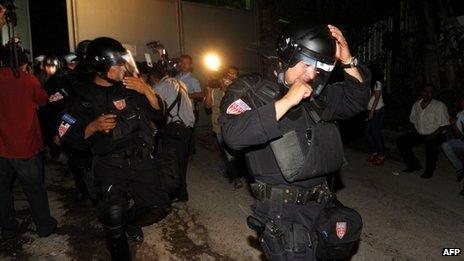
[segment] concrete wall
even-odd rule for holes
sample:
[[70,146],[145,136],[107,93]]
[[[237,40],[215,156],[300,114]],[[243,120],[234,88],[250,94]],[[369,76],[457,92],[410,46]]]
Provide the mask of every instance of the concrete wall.
[[[171,57],[179,57],[182,48],[185,53],[192,56],[194,63],[194,72],[197,77],[203,83],[210,72],[204,67],[203,58],[206,52],[215,52],[221,56],[224,66],[235,65],[239,67],[242,72],[257,72],[258,60],[255,48],[257,36],[256,31],[256,21],[252,11],[231,9],[194,3],[185,1],[167,0],[67,0],[68,10],[68,26],[70,34],[71,51],[79,41],[103,36],[110,36],[124,43],[136,46],[137,51],[135,59],[143,62],[145,52],[147,52],[146,43],[155,40],[161,41],[167,49]],[[210,116],[205,114],[201,108],[200,122],[197,124],[197,128],[210,129]]]
[[136,60],[143,60],[145,51],[147,53],[146,43],[157,40],[169,47],[169,51],[174,55],[179,54],[178,41],[176,26],[176,21],[175,1],[139,0],[68,0],[68,14],[73,16],[68,18],[68,22],[70,30],[70,38],[71,50],[79,42],[86,39],[92,39],[102,36],[108,36],[116,39],[125,44],[135,45],[137,50],[136,55]]
[[230,9],[182,1],[180,10],[182,26],[177,26],[176,0],[67,0],[68,6],[68,21],[71,49],[81,40],[95,38],[99,36],[110,36],[126,44],[135,45],[137,50],[136,60],[140,61],[144,60],[144,54],[147,50],[145,44],[154,40],[159,40],[165,45],[171,57],[179,56],[182,45],[186,53],[193,57],[195,66],[195,72],[200,80],[204,80],[208,72],[202,64],[202,59],[205,52],[210,51],[215,51],[223,57],[224,65],[237,65],[244,71],[251,72],[257,70],[257,56],[254,51],[250,51],[255,43],[256,36],[255,31],[255,21],[252,11]]
[[230,9],[200,4],[184,1],[182,4],[182,15],[184,42],[184,46],[185,52],[195,58],[195,65],[203,72],[202,58],[204,54],[211,51],[219,54],[225,66],[234,65],[238,66],[241,71],[252,72],[257,72],[257,52],[253,50],[256,42],[255,26],[255,19],[251,11]]

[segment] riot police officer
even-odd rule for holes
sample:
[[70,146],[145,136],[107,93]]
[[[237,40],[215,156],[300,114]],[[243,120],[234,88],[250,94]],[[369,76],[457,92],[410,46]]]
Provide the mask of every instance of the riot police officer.
[[[90,147],[93,155],[93,166],[96,183],[101,195],[98,207],[101,212],[108,248],[114,260],[129,260],[130,256],[126,232],[129,227],[147,225],[158,221],[166,216],[169,205],[169,198],[160,186],[160,178],[157,173],[151,154],[154,142],[153,121],[164,116],[164,109],[162,100],[150,88],[144,81],[137,77],[125,76],[130,68],[128,61],[133,61],[126,50],[119,42],[111,38],[102,37],[94,40],[89,44],[86,55],[87,66],[92,70],[87,81],[81,81],[79,87],[75,88],[76,94],[69,104],[62,117],[58,132],[62,140],[77,149]],[[127,197],[129,193],[134,201],[134,208],[128,209]]]
[[[87,69],[85,63],[85,54],[90,40],[85,40],[78,43],[76,49],[76,53],[73,57],[72,63],[74,68],[66,66],[62,68],[47,81],[45,88],[50,97],[49,102],[46,107],[49,116],[43,127],[51,126],[53,130],[53,140],[54,144],[49,145],[52,152],[52,148],[57,148],[57,145],[61,146],[58,139],[57,126],[59,126],[61,113],[64,109],[66,104],[75,94],[74,88],[79,88],[79,82],[86,79],[80,79],[86,76]],[[65,151],[70,154],[67,163],[69,170],[73,176],[75,183],[75,198],[80,201],[89,194],[93,204],[98,199],[93,191],[88,191],[86,185],[90,186],[93,184],[85,184],[84,177],[91,167],[91,160],[92,156],[90,149],[78,150],[65,146]]]
[[[257,179],[251,186],[253,194],[257,200],[253,208],[253,216],[248,219],[248,225],[258,231],[263,249],[270,260],[313,260],[315,255],[314,247],[315,239],[312,235],[320,212],[323,206],[332,196],[326,184],[326,175],[341,168],[344,162],[342,145],[338,130],[333,120],[346,119],[364,110],[369,94],[369,72],[351,54],[347,43],[341,31],[337,27],[307,22],[295,22],[288,25],[281,35],[278,41],[277,51],[279,62],[276,79],[268,80],[258,76],[247,76],[240,78],[229,87],[222,101],[220,121],[225,142],[233,149],[244,149],[251,174]],[[337,62],[341,63],[345,77],[344,81],[327,85],[327,81]]]

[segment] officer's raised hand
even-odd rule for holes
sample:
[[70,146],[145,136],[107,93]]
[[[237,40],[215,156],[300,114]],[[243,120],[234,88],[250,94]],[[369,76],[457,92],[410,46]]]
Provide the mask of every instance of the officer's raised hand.
[[92,122],[88,124],[85,130],[85,134],[84,138],[86,139],[95,133],[95,132],[100,131],[107,133],[116,127],[116,118],[117,116],[113,114],[103,114]]
[[[353,56],[352,56],[347,42],[341,31],[336,27],[332,25],[328,25],[328,27],[331,33],[332,37],[334,37],[336,41],[336,58],[342,62],[342,64],[347,65],[351,64],[353,61]],[[345,68],[346,72],[361,82],[363,82],[363,79],[361,75],[356,67],[352,67],[354,68]]]
[[130,77],[124,77],[123,82],[127,89],[133,90],[145,96],[149,101],[153,109],[160,110],[161,108],[156,97],[154,92],[150,87],[142,78],[136,77],[132,77],[128,76]]
[[128,76],[129,77],[124,77],[123,82],[123,83],[126,87],[128,89],[136,91],[141,94],[145,94],[146,93],[150,90],[150,86],[141,78]]

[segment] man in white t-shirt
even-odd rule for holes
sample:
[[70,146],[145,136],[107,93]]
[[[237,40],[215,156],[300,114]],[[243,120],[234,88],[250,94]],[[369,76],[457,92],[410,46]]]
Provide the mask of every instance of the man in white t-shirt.
[[[460,182],[464,179],[464,166],[462,161],[455,152],[460,151],[464,151],[464,98],[461,98],[460,104],[462,111],[458,113],[456,117],[456,121],[454,122],[453,127],[454,133],[456,138],[448,141],[442,144],[442,149],[444,153],[447,157],[451,163],[456,172],[457,177],[457,181]],[[464,196],[464,188],[460,191],[460,195]]]
[[413,151],[413,147],[425,143],[426,153],[426,169],[420,178],[431,178],[435,169],[440,145],[445,139],[443,132],[449,124],[449,117],[446,105],[443,102],[433,99],[434,86],[426,85],[422,88],[422,98],[413,105],[410,116],[410,120],[414,125],[415,129],[414,131],[399,137],[397,140],[397,145],[407,167],[403,172],[411,173],[423,169]]

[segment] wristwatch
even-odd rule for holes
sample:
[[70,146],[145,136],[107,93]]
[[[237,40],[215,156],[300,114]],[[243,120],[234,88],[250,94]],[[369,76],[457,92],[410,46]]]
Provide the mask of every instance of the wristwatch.
[[341,62],[341,68],[345,68],[343,69],[349,68],[353,68],[357,67],[358,63],[358,59],[354,56],[353,56],[348,63],[345,63]]

